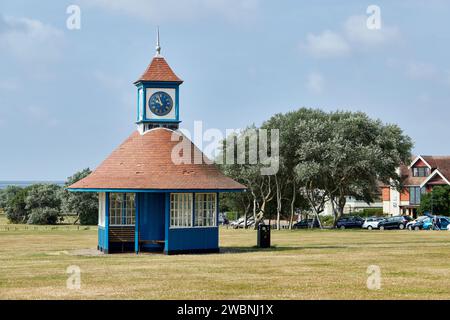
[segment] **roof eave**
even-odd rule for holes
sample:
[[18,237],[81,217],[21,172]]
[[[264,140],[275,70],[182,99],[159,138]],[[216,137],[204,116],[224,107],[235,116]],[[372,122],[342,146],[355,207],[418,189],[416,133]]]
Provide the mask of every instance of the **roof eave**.
[[131,192],[138,193],[142,193],[173,192],[217,192],[221,193],[230,192],[246,192],[247,188],[225,189],[219,189],[215,188],[211,189],[144,189],[122,188],[69,188],[71,187],[65,189],[70,192],[118,192],[133,193]]

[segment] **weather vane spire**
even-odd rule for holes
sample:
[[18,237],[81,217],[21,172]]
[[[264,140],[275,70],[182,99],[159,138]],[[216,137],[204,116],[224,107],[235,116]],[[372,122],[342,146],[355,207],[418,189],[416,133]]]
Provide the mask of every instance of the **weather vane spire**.
[[156,55],[154,56],[158,57],[162,55],[159,54],[161,53],[160,40],[159,29],[159,25],[157,28],[157,36],[156,51]]

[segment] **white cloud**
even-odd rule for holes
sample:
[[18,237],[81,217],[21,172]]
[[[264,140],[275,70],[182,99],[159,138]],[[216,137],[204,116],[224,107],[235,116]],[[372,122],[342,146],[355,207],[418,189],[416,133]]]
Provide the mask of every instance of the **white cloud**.
[[356,45],[372,48],[374,47],[383,45],[393,41],[399,39],[400,33],[397,27],[393,27],[382,24],[380,29],[371,29],[367,28],[367,17],[363,15],[355,15],[348,18],[344,24],[344,30],[345,36],[348,40]]
[[307,35],[306,44],[301,44],[301,48],[305,50],[312,56],[318,58],[325,58],[346,56],[354,51],[361,51],[369,49],[371,50],[377,47],[380,47],[397,40],[400,38],[400,33],[397,27],[387,26],[383,24],[380,29],[372,30],[367,28],[367,16],[350,16],[345,22],[342,29],[336,32],[329,30],[325,30],[321,33],[316,35],[311,33]]
[[216,16],[220,16],[232,21],[240,20],[245,21],[251,20],[257,11],[259,6],[259,0],[186,0],[182,1],[178,0],[167,0],[163,1],[155,0],[90,0],[85,2],[86,5],[91,5],[114,12],[127,14],[136,17],[149,20],[153,23],[159,23],[167,21],[188,20],[205,17]]
[[313,72],[309,74],[307,81],[307,89],[311,92],[317,94],[318,94],[322,93],[324,86],[324,80],[323,76],[319,73],[315,72]]
[[62,31],[42,22],[38,20],[26,18],[8,17],[0,16],[0,51],[11,55],[15,58],[23,62],[51,61],[60,57],[60,47],[63,36]]
[[339,34],[326,30],[318,35],[310,34],[307,35],[307,40],[305,45],[302,45],[307,51],[310,55],[320,58],[342,56],[346,55],[350,52],[350,48],[346,41]]

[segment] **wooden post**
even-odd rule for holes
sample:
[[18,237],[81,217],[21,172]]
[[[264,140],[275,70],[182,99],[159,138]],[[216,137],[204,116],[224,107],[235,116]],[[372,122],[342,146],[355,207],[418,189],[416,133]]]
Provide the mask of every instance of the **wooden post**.
[[110,195],[109,192],[106,192],[105,195],[105,224],[104,245],[103,249],[104,248],[103,252],[107,254],[109,250],[109,199]]
[[164,251],[167,255],[169,252],[169,238],[170,218],[170,192],[166,192],[165,195],[165,238]]
[[140,204],[139,197],[140,193],[135,193],[135,251],[137,255],[139,252],[139,202]]

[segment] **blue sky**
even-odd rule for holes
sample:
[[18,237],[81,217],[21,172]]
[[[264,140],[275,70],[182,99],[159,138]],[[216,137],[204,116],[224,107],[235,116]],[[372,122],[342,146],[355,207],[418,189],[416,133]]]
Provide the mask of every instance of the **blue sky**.
[[[360,110],[386,122],[399,124],[415,141],[415,154],[449,154],[448,131],[450,121],[450,3],[443,1],[335,1],[191,0],[182,1],[130,0],[40,1],[2,0],[0,8],[0,180],[64,179],[84,166],[94,168],[135,129],[136,91],[132,83],[144,71],[154,54],[156,25],[160,25],[162,53],[175,72],[185,81],[180,90],[180,113],[183,128],[192,129],[194,120],[202,120],[205,128],[241,128],[253,123],[259,124],[275,113],[289,111],[303,106],[334,110],[339,109]],[[381,8],[382,26],[380,30],[368,30],[365,26],[367,5],[376,4]],[[66,9],[71,3],[81,7],[81,30],[66,29]]]

